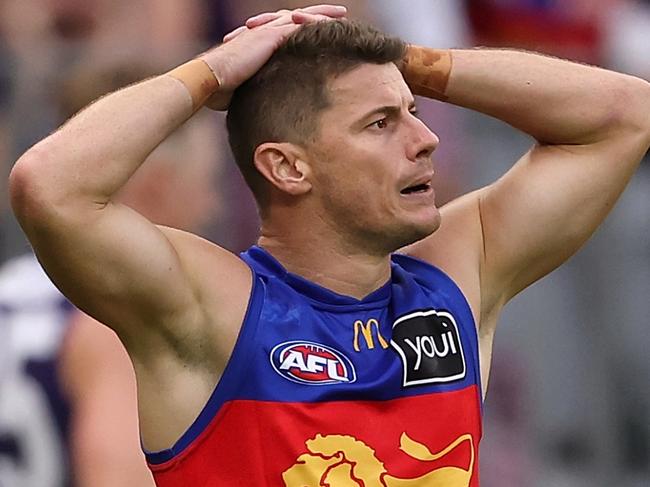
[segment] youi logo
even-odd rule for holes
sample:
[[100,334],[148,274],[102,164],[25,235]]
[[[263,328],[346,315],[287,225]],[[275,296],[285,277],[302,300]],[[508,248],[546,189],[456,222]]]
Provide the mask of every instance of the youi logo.
[[308,341],[288,341],[277,345],[271,350],[270,357],[271,364],[276,372],[286,379],[295,382],[308,385],[326,385],[346,383],[351,383],[357,380],[353,364],[344,354],[331,347]]

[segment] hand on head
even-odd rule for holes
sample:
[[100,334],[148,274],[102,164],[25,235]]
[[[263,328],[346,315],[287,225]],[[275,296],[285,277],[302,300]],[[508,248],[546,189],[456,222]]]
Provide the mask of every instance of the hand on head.
[[328,5],[316,5],[314,6],[292,10],[285,9],[274,12],[267,12],[259,14],[249,18],[244,25],[236,29],[225,36],[223,40],[227,42],[233,39],[243,32],[264,25],[287,25],[292,23],[298,25],[310,22],[340,18],[344,17],[346,13],[346,7],[342,6]]
[[245,24],[226,35],[223,44],[202,54],[200,58],[208,64],[219,80],[220,88],[205,104],[212,109],[223,110],[227,108],[233,91],[246,80],[255,74],[292,33],[303,24],[313,22],[343,18],[346,13],[346,7],[331,5],[316,5],[300,9],[263,13],[248,19]]

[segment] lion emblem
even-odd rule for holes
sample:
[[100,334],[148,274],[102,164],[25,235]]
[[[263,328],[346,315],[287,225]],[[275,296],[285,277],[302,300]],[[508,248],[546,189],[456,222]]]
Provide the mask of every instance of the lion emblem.
[[373,449],[361,441],[351,436],[337,435],[319,435],[306,441],[307,453],[300,454],[295,464],[285,471],[282,476],[286,487],[469,487],[474,464],[474,449],[472,435],[464,434],[438,453],[431,453],[428,447],[411,439],[406,433],[402,433],[400,440],[400,450],[412,458],[424,462],[434,461],[443,457],[464,441],[469,441],[471,454],[467,471],[457,467],[444,467],[432,470],[421,477],[413,478],[400,478],[392,476],[386,469],[383,462],[377,458]]

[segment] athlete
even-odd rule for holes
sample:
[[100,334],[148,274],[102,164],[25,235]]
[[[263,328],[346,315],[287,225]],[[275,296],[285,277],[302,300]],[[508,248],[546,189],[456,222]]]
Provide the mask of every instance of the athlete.
[[[173,70],[100,99],[21,157],[10,174],[12,205],[47,272],[72,301],[117,332],[133,360],[137,378],[142,438],[157,485],[390,486],[477,486],[482,393],[486,388],[494,329],[501,308],[514,295],[555,268],[579,248],[611,209],[650,144],[650,85],[637,78],[529,53],[495,50],[438,50],[408,46],[371,28],[343,19],[345,8],[321,4],[300,10],[260,14],[226,37],[224,44]],[[189,233],[154,225],[113,198],[150,152],[203,105],[228,110],[229,143],[258,203],[263,223],[258,245],[238,257]],[[414,92],[493,115],[530,134],[537,142],[500,180],[438,209],[434,205],[432,156],[439,140],[416,116]]]

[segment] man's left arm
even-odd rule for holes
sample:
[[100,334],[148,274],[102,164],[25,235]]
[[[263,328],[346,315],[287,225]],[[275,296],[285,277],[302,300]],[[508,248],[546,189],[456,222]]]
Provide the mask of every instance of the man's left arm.
[[[493,184],[451,203],[443,212],[443,225],[441,232],[414,246],[414,253],[424,256],[438,252],[435,248],[445,236],[465,238],[476,253],[480,277],[478,286],[481,317],[489,314],[523,289],[561,264],[583,244],[607,215],[624,189],[650,144],[650,84],[640,79],[598,68],[519,51],[477,49],[452,51],[415,51],[421,62],[408,65],[404,76],[414,92],[436,98],[493,116],[531,135],[537,142],[506,174]],[[453,216],[446,221],[445,211]]]

